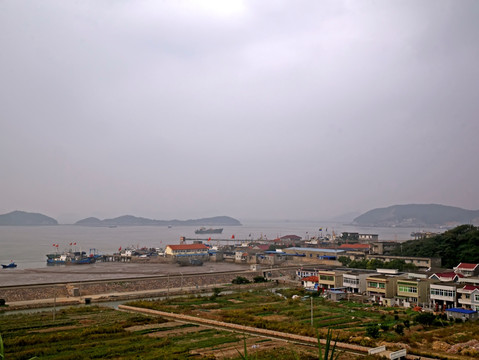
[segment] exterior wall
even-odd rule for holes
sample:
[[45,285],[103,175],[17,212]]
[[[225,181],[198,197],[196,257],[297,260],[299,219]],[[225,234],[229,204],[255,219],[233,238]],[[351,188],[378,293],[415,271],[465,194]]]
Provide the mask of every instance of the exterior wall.
[[303,262],[308,260],[337,260],[338,257],[344,255],[345,251],[343,250],[324,249],[312,248],[302,248],[292,247],[294,248],[288,248],[284,249],[285,253],[293,255],[304,255],[298,258]]
[[165,255],[168,256],[172,256],[191,255],[195,255],[204,256],[208,255],[208,249],[190,249],[178,250],[174,250],[168,246],[167,246],[165,250]]
[[342,273],[340,273],[333,271],[320,271],[317,273],[318,279],[318,286],[321,288],[338,288],[343,286],[343,280]]
[[375,242],[371,243],[371,249],[374,254],[382,255],[386,254],[395,249],[398,244],[399,243],[390,241],[392,242],[380,241],[382,242]]
[[465,308],[475,310],[479,310],[479,290],[470,291],[459,289],[458,290],[458,303],[462,305]]
[[478,319],[478,313],[468,314],[460,313],[458,312],[446,311],[447,316],[448,320],[452,318],[453,319],[460,319],[463,321],[468,321],[466,320],[475,321]]
[[376,234],[359,234],[359,241],[377,241],[378,239],[378,235]]
[[366,288],[368,295],[373,296],[376,300],[380,297],[392,298],[396,295],[396,291],[397,277],[390,277],[379,275],[381,276],[370,276],[365,280],[367,281]]
[[409,306],[417,305],[422,306],[430,303],[429,298],[429,287],[430,283],[427,281],[416,280],[410,279],[398,279],[397,284],[397,297],[404,297]]
[[449,285],[441,284],[430,284],[430,300],[432,304],[434,309],[441,310],[448,308],[457,307],[457,287],[453,284]]
[[465,278],[459,278],[458,281],[459,283],[463,283],[466,284],[479,286],[479,277],[469,277]]
[[364,293],[366,290],[366,280],[369,275],[370,274],[350,274],[346,273],[344,274],[343,275],[343,284],[342,286],[347,288],[349,292],[356,293]]

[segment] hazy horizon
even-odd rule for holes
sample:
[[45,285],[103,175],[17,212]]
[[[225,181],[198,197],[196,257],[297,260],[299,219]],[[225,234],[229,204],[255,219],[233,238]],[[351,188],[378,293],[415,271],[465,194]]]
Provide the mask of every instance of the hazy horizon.
[[0,214],[18,210],[41,213],[68,224],[90,216],[106,219],[128,214],[155,219],[191,219],[225,215],[240,219],[325,221],[347,213],[360,214],[372,209],[401,204],[440,204],[474,210],[479,209],[478,177],[479,51],[479,1],[321,1],[317,2],[217,0],[152,1],[132,2],[47,0],[39,2],[7,0],[0,2],[0,170]]

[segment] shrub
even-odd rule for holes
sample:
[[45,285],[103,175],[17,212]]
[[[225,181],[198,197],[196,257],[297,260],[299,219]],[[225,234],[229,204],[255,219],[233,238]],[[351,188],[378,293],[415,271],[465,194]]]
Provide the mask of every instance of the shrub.
[[395,332],[400,335],[403,335],[404,331],[404,325],[400,324],[397,324],[394,329]]
[[421,313],[417,315],[416,314],[415,321],[418,323],[424,326],[424,327],[428,327],[431,326],[436,318],[434,314],[430,313]]
[[260,283],[267,282],[267,278],[266,280],[263,276],[257,276],[253,278],[254,283]]
[[368,325],[368,326],[366,329],[366,334],[370,337],[374,338],[378,338],[379,336],[379,327],[376,325]]

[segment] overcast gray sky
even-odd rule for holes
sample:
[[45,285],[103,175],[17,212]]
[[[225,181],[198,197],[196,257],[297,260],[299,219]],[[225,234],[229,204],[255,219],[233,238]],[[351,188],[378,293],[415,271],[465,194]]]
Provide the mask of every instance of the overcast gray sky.
[[242,219],[313,219],[324,220],[345,213],[405,203],[437,203],[479,210],[479,118],[479,1],[337,1],[243,1],[239,0],[163,1],[47,1],[0,0],[0,214],[16,210],[40,212],[67,223],[89,216],[104,218],[128,214],[158,219],[182,219],[227,215]]

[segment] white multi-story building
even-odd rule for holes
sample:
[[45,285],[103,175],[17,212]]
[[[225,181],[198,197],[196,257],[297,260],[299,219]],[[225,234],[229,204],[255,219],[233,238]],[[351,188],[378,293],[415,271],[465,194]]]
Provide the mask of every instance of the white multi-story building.
[[437,311],[444,310],[449,308],[453,308],[457,307],[457,289],[460,285],[454,282],[445,282],[443,283],[434,283],[430,285],[430,299],[433,309]]
[[458,296],[461,295],[458,299],[459,304],[461,304],[465,309],[479,310],[479,286],[467,285],[463,286],[465,287],[457,289]]
[[370,273],[356,272],[348,272],[343,274],[343,286],[348,292],[353,293],[359,293],[361,294],[366,292],[366,281],[367,277],[371,275]]

